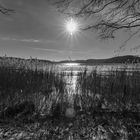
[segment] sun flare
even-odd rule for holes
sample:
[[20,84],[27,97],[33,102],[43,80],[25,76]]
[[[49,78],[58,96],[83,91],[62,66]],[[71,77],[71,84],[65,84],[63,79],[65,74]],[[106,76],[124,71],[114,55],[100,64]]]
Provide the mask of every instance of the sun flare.
[[72,18],[66,21],[66,31],[71,35],[75,34],[78,30],[78,23]]

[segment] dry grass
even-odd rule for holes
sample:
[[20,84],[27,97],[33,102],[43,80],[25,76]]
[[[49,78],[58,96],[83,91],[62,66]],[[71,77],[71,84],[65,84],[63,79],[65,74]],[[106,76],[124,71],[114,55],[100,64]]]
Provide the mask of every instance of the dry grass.
[[[140,121],[140,117],[139,114],[133,112],[139,112],[140,94],[140,72],[134,68],[132,72],[128,73],[125,67],[121,72],[120,70],[110,71],[105,75],[101,73],[98,73],[97,68],[89,73],[86,69],[78,73],[77,81],[76,86],[76,94],[70,95],[73,100],[72,105],[70,103],[65,76],[66,74],[65,72],[59,73],[52,67],[47,66],[48,68],[44,70],[39,68],[38,69],[38,65],[32,65],[30,68],[30,65],[26,66],[26,62],[21,64],[18,63],[18,68],[15,62],[10,63],[10,61],[7,61],[0,66],[0,111],[2,111],[9,107],[13,107],[25,101],[33,102],[35,106],[35,114],[51,114],[55,116],[63,115],[67,107],[73,105],[77,115],[71,120],[64,119],[63,117],[57,118],[58,119],[47,118],[40,115],[38,120],[33,123],[25,124],[24,125],[19,121],[13,120],[7,123],[4,123],[4,120],[0,121],[1,128],[0,129],[0,138],[5,139],[23,139],[27,138],[34,139],[75,139],[79,140],[84,139],[115,139],[130,139],[139,134],[139,129],[138,125]],[[69,75],[69,78],[75,74],[72,71]],[[34,115],[30,117],[32,121],[34,116]],[[122,115],[118,113],[123,112]]]
[[53,104],[56,104],[61,101],[62,103],[62,97],[64,96],[65,90],[65,86],[66,86],[63,74],[59,74],[52,69],[51,66],[46,71],[39,69],[39,71],[36,65],[36,69],[32,69],[28,67],[21,67],[24,65],[19,66],[21,64],[18,64],[18,67],[14,64],[14,65],[11,64],[7,65],[7,61],[5,66],[4,63],[0,67],[0,111],[2,111],[6,108],[10,106],[15,106],[13,105],[18,104],[24,101],[31,101],[35,104],[36,110],[36,112],[43,113],[49,113],[51,110]]
[[77,89],[77,93],[81,92],[77,96],[78,99],[79,97],[79,103],[84,110],[98,110],[104,108],[115,111],[122,111],[126,110],[133,111],[139,111],[140,95],[140,71],[136,70],[129,72],[128,73],[127,68],[122,69],[124,70],[112,70],[107,73],[107,75],[100,73],[100,75],[96,69],[89,73],[85,70],[84,72],[80,72],[78,75]]

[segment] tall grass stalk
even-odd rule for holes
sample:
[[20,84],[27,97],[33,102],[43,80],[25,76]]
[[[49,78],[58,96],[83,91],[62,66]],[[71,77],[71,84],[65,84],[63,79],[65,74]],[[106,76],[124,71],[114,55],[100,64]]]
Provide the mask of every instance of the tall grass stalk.
[[88,111],[88,110],[92,111],[101,109],[103,108],[115,111],[122,111],[127,110],[136,111],[140,111],[139,105],[140,101],[140,71],[137,70],[133,71],[127,71],[127,68],[122,69],[124,70],[119,71],[118,69],[109,71],[107,74],[103,73],[99,73],[96,69],[90,72],[85,71],[78,74],[77,86],[77,90],[81,92],[81,93],[77,95],[77,98],[79,98],[79,102],[81,102],[81,106],[84,110]]
[[46,71],[35,69],[34,70],[25,68],[18,68],[14,66],[10,67],[4,66],[0,66],[0,111],[4,110],[6,107],[13,106],[17,104],[26,100],[31,101],[33,101],[36,107],[36,111],[38,111],[42,113],[45,113],[51,111],[51,105],[58,102],[63,99],[65,91],[65,82],[63,74],[59,74],[56,72],[52,70]]

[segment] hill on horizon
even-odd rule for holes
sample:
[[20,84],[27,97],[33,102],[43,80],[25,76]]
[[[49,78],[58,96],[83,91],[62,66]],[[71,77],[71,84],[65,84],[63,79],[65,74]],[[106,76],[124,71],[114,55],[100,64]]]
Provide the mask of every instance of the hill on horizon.
[[140,63],[140,57],[138,56],[130,55],[126,55],[124,56],[120,56],[114,57],[103,59],[94,59],[80,60],[68,61],[70,60],[61,61],[58,63],[72,63],[70,62],[76,63],[91,64],[101,64],[105,63],[103,64],[116,63]]
[[6,60],[11,61],[16,61],[18,63],[20,61],[36,62],[37,61],[39,63],[53,64],[66,63],[74,63],[89,64],[106,64],[119,63],[123,64],[124,63],[140,63],[140,57],[138,56],[130,55],[126,55],[124,56],[120,56],[114,57],[103,59],[95,59],[79,60],[69,60],[55,61],[39,59],[34,58],[30,59],[19,58],[15,57],[0,57],[0,61]]

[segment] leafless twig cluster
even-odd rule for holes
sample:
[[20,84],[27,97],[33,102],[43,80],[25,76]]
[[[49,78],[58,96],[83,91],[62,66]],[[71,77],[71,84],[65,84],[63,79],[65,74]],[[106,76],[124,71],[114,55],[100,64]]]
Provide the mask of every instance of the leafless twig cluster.
[[57,7],[61,12],[69,14],[74,16],[83,17],[96,17],[94,18],[93,18],[93,22],[82,28],[85,30],[91,29],[95,29],[99,31],[99,36],[103,39],[109,38],[113,38],[115,37],[115,33],[119,30],[130,30],[134,28],[139,28],[140,26],[140,1],[138,0],[75,0],[52,0],[54,5],[58,6]]
[[0,13],[7,15],[8,15],[14,12],[14,10],[7,8],[6,8],[0,4]]

